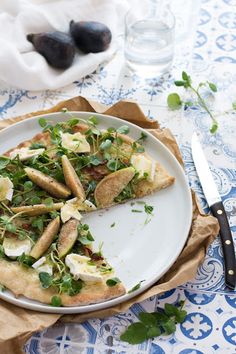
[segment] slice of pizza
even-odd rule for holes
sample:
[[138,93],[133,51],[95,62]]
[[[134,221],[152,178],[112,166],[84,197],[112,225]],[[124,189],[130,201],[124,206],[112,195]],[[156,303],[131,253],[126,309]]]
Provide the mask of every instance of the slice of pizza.
[[94,252],[92,245],[94,240],[88,225],[82,223],[82,213],[84,213],[122,203],[128,200],[144,196],[171,185],[174,181],[161,164],[154,160],[146,153],[142,143],[146,138],[144,132],[135,142],[129,135],[129,128],[125,125],[118,128],[100,129],[96,117],[92,116],[87,122],[82,119],[72,118],[62,123],[51,124],[43,118],[38,119],[44,131],[5,153],[0,159],[0,267],[0,283],[13,292],[16,296],[23,295],[29,298],[54,305],[77,306],[101,302],[123,295],[125,291],[123,284],[115,275],[114,271],[104,257],[101,250]]

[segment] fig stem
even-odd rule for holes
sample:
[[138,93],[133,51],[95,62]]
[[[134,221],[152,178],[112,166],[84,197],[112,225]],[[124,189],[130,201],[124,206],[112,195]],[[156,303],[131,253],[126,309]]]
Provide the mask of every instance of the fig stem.
[[31,42],[32,44],[33,42],[34,34],[28,34],[27,36],[27,40]]

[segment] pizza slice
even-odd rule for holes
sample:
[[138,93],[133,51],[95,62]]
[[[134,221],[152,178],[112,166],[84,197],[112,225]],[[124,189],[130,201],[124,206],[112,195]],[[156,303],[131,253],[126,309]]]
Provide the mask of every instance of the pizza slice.
[[147,195],[170,185],[174,182],[174,178],[168,174],[164,167],[147,154],[143,145],[146,136],[143,132],[138,140],[133,140],[129,135],[129,128],[125,125],[116,128],[100,129],[96,117],[92,116],[87,122],[73,117],[66,121],[53,125],[42,117],[38,120],[44,131],[31,139],[10,150],[0,157],[0,268],[0,283],[11,291],[17,296],[22,295],[40,302],[66,306],[78,306],[101,302],[123,295],[126,289],[115,275],[114,271],[104,257],[101,250],[94,252],[92,245],[94,240],[88,225],[82,223],[82,213],[90,212],[97,209],[105,208]]

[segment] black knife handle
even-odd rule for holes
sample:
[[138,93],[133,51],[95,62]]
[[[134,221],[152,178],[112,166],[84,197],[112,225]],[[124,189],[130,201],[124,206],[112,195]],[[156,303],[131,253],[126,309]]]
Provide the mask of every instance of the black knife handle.
[[236,280],[236,263],[235,256],[234,245],[230,228],[225,210],[222,202],[217,202],[210,207],[212,213],[218,220],[220,227],[220,233],[223,251],[224,256],[225,268],[225,284],[230,288],[235,290]]

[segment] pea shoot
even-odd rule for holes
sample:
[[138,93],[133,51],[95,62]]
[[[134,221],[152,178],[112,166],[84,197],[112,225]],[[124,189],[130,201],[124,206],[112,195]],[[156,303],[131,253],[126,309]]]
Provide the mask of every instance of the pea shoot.
[[[200,91],[202,87],[208,88],[213,94],[217,92],[217,86],[213,83],[208,81],[204,82],[200,82],[197,86],[198,87],[193,86],[192,82],[192,78],[184,71],[182,73],[182,80],[177,80],[174,82],[176,87],[182,87],[186,89],[186,90],[190,90],[195,96],[197,99],[196,104],[205,110],[210,117],[212,121],[212,125],[211,126],[210,131],[213,135],[218,129],[218,123],[216,119],[208,106],[207,102],[206,101],[203,97]],[[181,105],[190,106],[193,104],[191,101],[182,101],[178,93],[172,93],[168,95],[167,100],[168,107],[173,110],[179,109],[183,106]]]

